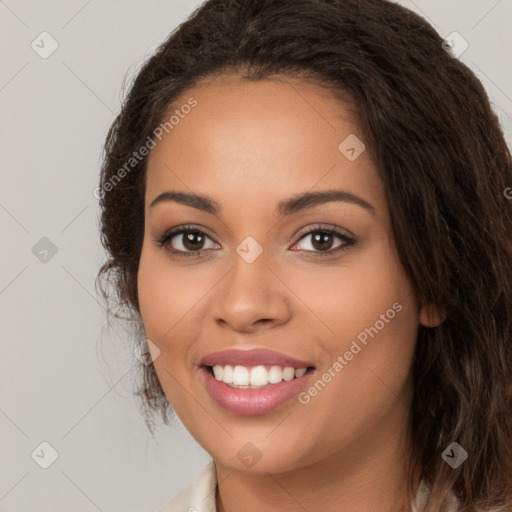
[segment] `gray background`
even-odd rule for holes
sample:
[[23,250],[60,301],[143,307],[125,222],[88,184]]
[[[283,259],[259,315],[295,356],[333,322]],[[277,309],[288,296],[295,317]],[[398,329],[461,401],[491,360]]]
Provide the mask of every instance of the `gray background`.
[[[132,392],[140,374],[123,326],[104,331],[105,315],[94,289],[94,277],[105,256],[98,237],[98,203],[92,192],[97,185],[102,144],[108,128],[121,107],[123,81],[130,82],[142,62],[200,2],[179,0],[125,1],[43,1],[0,0],[0,44],[3,49],[0,75],[1,139],[0,164],[3,185],[0,190],[0,217],[2,252],[0,275],[0,314],[2,329],[0,371],[0,512],[65,511],[155,511],[192,479],[211,457],[188,434],[178,419],[172,427],[158,429],[154,441],[146,429]],[[481,78],[500,117],[510,145],[512,138],[512,31],[512,0],[406,0],[399,2],[427,18],[444,37],[457,30],[470,45],[460,57]],[[30,45],[44,31],[49,32],[59,45],[56,51],[44,60]],[[49,457],[50,450],[39,445],[46,440],[59,455],[53,464],[44,470],[36,462]],[[50,245],[58,250],[52,256]]]

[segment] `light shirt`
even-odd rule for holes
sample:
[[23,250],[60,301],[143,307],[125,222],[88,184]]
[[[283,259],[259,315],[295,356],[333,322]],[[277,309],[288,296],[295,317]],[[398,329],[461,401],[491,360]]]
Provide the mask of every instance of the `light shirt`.
[[[211,460],[199,473],[193,481],[189,484],[171,500],[155,512],[216,512],[216,490],[217,480],[214,460]],[[418,490],[416,501],[418,506],[423,504],[428,494],[428,487],[422,482]],[[457,499],[452,495],[453,512],[457,511]],[[413,507],[413,512],[418,512],[418,508]]]

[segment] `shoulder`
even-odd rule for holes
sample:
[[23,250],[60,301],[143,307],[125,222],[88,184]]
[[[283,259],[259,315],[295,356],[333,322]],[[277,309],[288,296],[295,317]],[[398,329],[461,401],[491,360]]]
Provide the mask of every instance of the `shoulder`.
[[214,460],[211,460],[198,474],[195,479],[184,488],[173,498],[162,507],[154,512],[216,512],[216,487],[217,483],[215,465]]

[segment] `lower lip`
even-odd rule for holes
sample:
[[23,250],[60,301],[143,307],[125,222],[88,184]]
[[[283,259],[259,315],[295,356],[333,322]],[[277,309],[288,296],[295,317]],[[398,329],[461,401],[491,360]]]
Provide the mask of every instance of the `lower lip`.
[[247,416],[251,416],[268,413],[278,408],[300,393],[315,370],[308,370],[303,376],[276,384],[270,384],[265,387],[257,389],[242,389],[234,388],[216,379],[205,366],[201,368],[206,387],[211,395],[218,404],[226,410],[235,414]]

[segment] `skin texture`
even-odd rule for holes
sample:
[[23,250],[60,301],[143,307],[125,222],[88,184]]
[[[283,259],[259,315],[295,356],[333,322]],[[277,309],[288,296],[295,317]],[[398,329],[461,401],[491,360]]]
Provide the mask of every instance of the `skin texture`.
[[[351,162],[337,148],[350,133],[362,136],[348,109],[315,85],[287,77],[250,83],[229,75],[203,82],[185,93],[172,107],[177,108],[193,96],[199,104],[173,128],[150,153],[147,167],[145,232],[138,277],[140,309],[147,336],[162,351],[153,364],[171,405],[191,434],[216,461],[219,486],[217,509],[223,512],[301,510],[360,512],[398,512],[405,498],[405,465],[409,448],[408,417],[412,393],[411,368],[419,323],[434,327],[441,319],[428,308],[420,309],[396,253],[384,189],[367,150]],[[204,355],[228,348],[268,348],[314,364],[316,371],[309,381],[309,387],[345,353],[363,330],[372,326],[397,302],[403,307],[307,405],[293,399],[272,413],[249,417],[227,413],[209,396],[197,367]],[[374,205],[374,215],[356,204],[334,201],[282,218],[274,211],[278,202],[299,193],[342,188]],[[178,258],[154,243],[168,229],[190,223],[209,234],[198,257]],[[346,249],[323,257],[313,243],[313,234],[300,239],[308,228],[330,224],[357,241]],[[219,217],[172,201],[148,207],[155,197],[168,190],[206,194],[223,206]],[[264,250],[250,265],[235,250],[248,235],[254,238]],[[249,441],[261,452],[261,459],[249,469],[236,454]],[[176,235],[166,246],[185,251],[182,235]],[[345,244],[335,236],[325,250]]]

